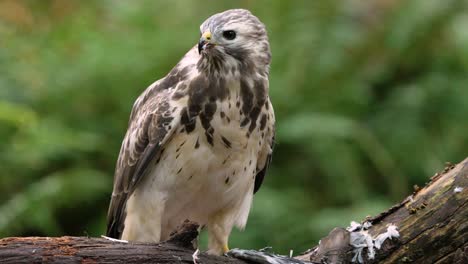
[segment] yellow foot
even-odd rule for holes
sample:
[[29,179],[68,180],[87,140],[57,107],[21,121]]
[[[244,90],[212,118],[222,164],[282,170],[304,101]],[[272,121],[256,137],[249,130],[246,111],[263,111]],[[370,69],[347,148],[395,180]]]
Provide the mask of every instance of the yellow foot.
[[229,248],[227,244],[226,244],[224,245],[223,246],[223,253],[227,253],[229,250]]

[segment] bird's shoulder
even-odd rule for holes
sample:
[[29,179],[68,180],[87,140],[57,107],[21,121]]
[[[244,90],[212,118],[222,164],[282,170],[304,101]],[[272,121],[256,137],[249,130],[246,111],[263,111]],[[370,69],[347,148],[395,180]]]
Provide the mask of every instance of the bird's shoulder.
[[125,218],[125,203],[143,177],[147,174],[153,163],[151,161],[158,158],[165,144],[170,138],[180,122],[180,116],[177,112],[174,103],[173,94],[180,88],[190,81],[188,75],[191,67],[184,65],[182,60],[163,78],[150,85],[137,99],[133,105],[128,124],[128,128],[121,146],[114,176],[114,185],[111,203],[108,214],[108,235],[119,238],[123,229],[123,222]]
[[188,77],[193,67],[192,65],[184,65],[184,57],[166,76],[156,81],[152,84],[138,97],[133,105],[128,124],[128,128],[121,147],[116,170],[116,177],[120,176],[122,170],[137,163],[142,159],[142,155],[147,147],[152,144],[162,146],[168,139],[179,124],[180,118],[179,109],[183,107],[183,103],[178,101],[176,97],[178,93],[185,90],[192,79]]

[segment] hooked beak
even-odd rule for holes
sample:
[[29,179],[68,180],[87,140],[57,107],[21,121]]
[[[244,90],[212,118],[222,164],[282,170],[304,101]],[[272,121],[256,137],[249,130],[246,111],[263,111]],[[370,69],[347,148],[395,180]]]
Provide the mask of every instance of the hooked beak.
[[211,41],[211,32],[207,31],[208,32],[204,32],[201,37],[198,44],[198,49],[200,55],[203,49],[204,50],[208,47],[213,45],[213,43]]

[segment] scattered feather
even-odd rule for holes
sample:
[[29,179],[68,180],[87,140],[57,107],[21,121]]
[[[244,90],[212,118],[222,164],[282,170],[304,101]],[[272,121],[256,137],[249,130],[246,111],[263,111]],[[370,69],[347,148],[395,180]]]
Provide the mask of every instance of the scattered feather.
[[194,252],[192,256],[193,262],[194,264],[198,264],[197,260],[199,260],[198,256],[200,252],[198,248],[197,248],[195,252]]
[[375,248],[380,249],[386,239],[398,238],[399,237],[399,233],[396,226],[392,224],[391,224],[387,227],[387,231],[384,233],[378,235],[374,240],[374,244]]
[[127,243],[129,242],[126,240],[122,240],[109,237],[102,235],[101,234],[101,238],[103,238],[110,241],[114,242]]
[[362,228],[366,230],[370,228],[372,225],[373,224],[368,221],[367,221],[363,223]]
[[227,255],[229,256],[248,261],[253,263],[276,264],[306,264],[303,261],[292,258],[285,256],[277,255],[269,252],[252,250],[233,249],[229,251],[228,250]]
[[364,248],[368,248],[368,255],[369,259],[373,259],[375,257],[375,253],[373,244],[373,240],[369,233],[366,231],[360,231],[356,232],[352,232],[350,235],[350,243],[354,248],[353,252],[355,253],[355,254],[352,261],[354,262],[358,261],[359,263],[363,263],[363,261],[362,252]]
[[362,253],[365,247],[369,253],[367,255],[368,259],[374,259],[376,253],[375,249],[380,249],[383,244],[385,240],[399,237],[399,233],[397,230],[397,226],[391,224],[387,227],[387,231],[373,238],[366,230],[372,226],[371,222],[366,222],[362,225],[356,222],[352,221],[350,225],[347,229],[350,233],[350,245],[354,247],[353,251],[354,255],[352,259],[352,262],[364,263],[364,259]]
[[350,226],[346,228],[347,231],[352,232],[357,231],[355,230],[360,230],[362,226],[360,223],[353,221],[350,224]]
[[347,231],[352,232],[363,230],[365,230],[369,229],[372,225],[369,221],[364,222],[362,225],[360,223],[353,221],[350,224],[350,226],[346,228]]
[[259,249],[259,251],[264,252],[271,251],[272,249],[272,247],[270,246],[266,246],[268,247],[265,247],[261,249]]

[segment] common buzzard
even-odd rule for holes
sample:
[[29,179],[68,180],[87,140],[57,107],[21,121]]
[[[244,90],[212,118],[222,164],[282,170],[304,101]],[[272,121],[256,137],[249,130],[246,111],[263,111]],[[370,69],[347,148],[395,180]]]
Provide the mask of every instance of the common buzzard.
[[221,254],[227,251],[228,238],[234,225],[242,229],[246,223],[254,194],[260,187],[271,159],[274,141],[274,113],[268,94],[271,53],[265,26],[251,12],[241,9],[234,9],[213,15],[200,26],[201,39],[166,76],[150,85],[135,102],[131,114],[127,132],[122,144],[115,171],[113,192],[108,213],[107,233],[110,237],[132,241],[153,242],[164,241],[187,218],[209,229],[209,254]]

